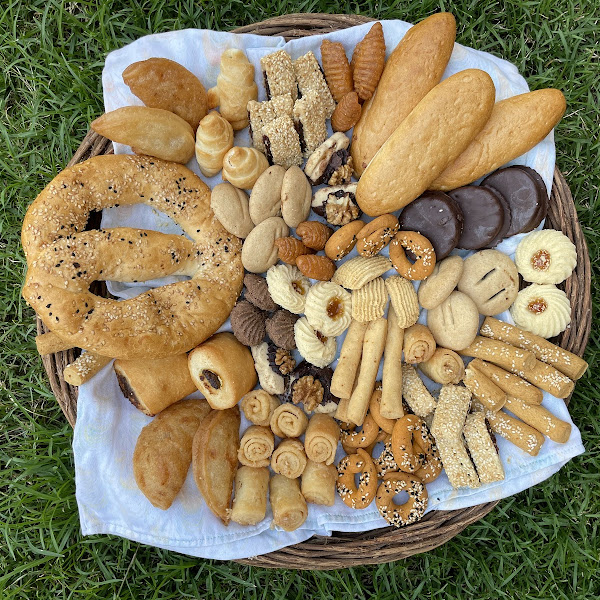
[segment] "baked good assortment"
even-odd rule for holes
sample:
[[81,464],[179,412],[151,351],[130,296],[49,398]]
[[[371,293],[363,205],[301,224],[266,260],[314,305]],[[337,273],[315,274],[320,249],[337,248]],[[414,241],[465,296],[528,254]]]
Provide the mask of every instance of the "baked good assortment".
[[[427,485],[445,472],[452,488],[476,488],[505,478],[494,435],[499,435],[534,456],[546,441],[567,442],[572,428],[541,405],[544,390],[561,399],[569,395],[588,364],[548,341],[569,326],[571,308],[566,294],[556,286],[568,278],[578,262],[574,244],[559,231],[535,231],[548,213],[548,192],[538,172],[523,166],[502,167],[543,140],[564,112],[564,98],[558,90],[540,90],[495,103],[495,87],[487,72],[468,68],[441,81],[454,44],[456,25],[453,15],[441,12],[412,27],[385,61],[386,43],[381,23],[373,24],[348,58],[342,44],[324,39],[316,56],[312,51],[294,59],[283,49],[260,58],[266,100],[260,102],[254,68],[242,50],[224,50],[215,87],[208,89],[183,66],[156,57],[128,66],[122,78],[145,106],[125,107],[104,115],[91,124],[97,132],[129,145],[138,156],[99,156],[61,172],[27,210],[22,237],[28,268],[23,294],[51,331],[35,339],[42,354],[80,346],[86,351],[64,374],[80,384],[116,357],[113,368],[124,396],[154,420],[141,431],[132,460],[137,486],[153,505],[167,511],[179,493],[190,467],[205,504],[224,524],[257,525],[272,510],[273,525],[292,532],[307,520],[310,504],[333,506],[337,494],[350,508],[363,509],[373,504],[390,525],[405,526],[422,519],[428,504]],[[84,231],[90,211],[142,202],[169,215],[188,237],[127,228]],[[88,286],[95,280],[142,281],[165,275],[184,275],[190,278],[120,302],[92,295]],[[195,154],[203,176],[223,175],[212,191],[183,164]],[[495,247],[505,238],[522,233],[514,261]],[[249,127],[253,147],[234,146],[234,132]],[[509,310],[516,326],[492,317]],[[216,333],[229,316],[232,332]],[[393,498],[407,491],[408,502],[398,505]],[[198,390],[206,400],[181,399]],[[464,260],[455,249],[473,251]],[[250,425],[241,430],[241,412]],[[528,284],[519,292],[519,275]],[[336,463],[339,445],[346,454]]]

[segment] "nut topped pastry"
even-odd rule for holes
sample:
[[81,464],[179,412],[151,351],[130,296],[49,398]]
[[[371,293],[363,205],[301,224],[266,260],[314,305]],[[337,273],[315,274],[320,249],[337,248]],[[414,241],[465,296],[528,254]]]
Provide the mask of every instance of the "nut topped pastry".
[[266,94],[268,99],[280,95],[290,93],[294,101],[298,98],[298,91],[294,69],[290,55],[283,50],[280,50],[265,56],[260,59],[261,66],[263,73]]
[[313,92],[317,95],[324,107],[326,117],[330,118],[335,107],[335,103],[326,82],[320,66],[313,52],[310,51],[299,58],[292,63],[300,94],[303,97]]
[[330,224],[339,226],[343,226],[359,218],[362,212],[356,203],[356,199],[355,195],[357,186],[356,182],[348,184],[323,188],[316,191],[312,203],[312,208],[317,215],[325,217]]
[[313,412],[331,413],[336,411],[339,399],[332,394],[330,388],[333,372],[332,367],[317,367],[306,361],[302,361],[296,367],[291,376],[289,385],[285,393],[284,400],[296,404],[302,404],[306,412]]
[[276,96],[270,100],[262,102],[258,102],[254,100],[248,102],[247,107],[249,123],[249,131],[254,147],[264,153],[265,149],[262,134],[262,128],[277,118],[283,116],[292,116],[294,106],[294,102],[290,93]]
[[304,170],[313,185],[324,183],[331,185],[338,185],[348,183],[352,175],[352,161],[348,149],[350,142],[349,138],[341,132],[337,132],[319,146],[311,155],[308,159]]

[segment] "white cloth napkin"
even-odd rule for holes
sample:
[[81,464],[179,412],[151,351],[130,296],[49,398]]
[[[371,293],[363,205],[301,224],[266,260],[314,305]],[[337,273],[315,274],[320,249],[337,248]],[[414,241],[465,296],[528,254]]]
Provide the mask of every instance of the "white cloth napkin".
[[[76,493],[83,534],[110,533],[148,544],[206,558],[235,559],[263,554],[307,539],[314,535],[330,535],[332,531],[364,531],[387,526],[373,505],[364,510],[351,510],[337,498],[334,507],[310,505],[308,518],[302,527],[292,533],[272,529],[270,508],[264,521],[253,527],[242,527],[234,523],[225,528],[209,511],[197,490],[190,472],[182,490],[168,512],[154,508],[141,493],[135,484],[132,467],[133,450],[140,430],[152,420],[134,408],[121,394],[112,366],[108,366],[79,390],[78,417],[74,434]],[[371,27],[367,24],[329,34],[286,42],[281,38],[196,30],[186,30],[144,37],[108,55],[103,75],[104,96],[106,111],[140,102],[123,83],[120,73],[132,62],[155,56],[170,58],[182,64],[199,76],[207,88],[215,84],[222,51],[229,47],[242,47],[255,67],[261,100],[264,96],[260,74],[260,57],[283,47],[295,58],[312,49],[320,60],[320,42],[325,37],[343,43],[348,53]],[[506,476],[503,482],[483,486],[476,490],[452,490],[445,474],[428,486],[430,510],[453,510],[504,498],[534,485],[549,477],[570,459],[584,451],[579,430],[574,426],[567,444],[557,444],[547,439],[537,457],[531,457],[498,436],[498,445]],[[493,77],[498,99],[528,91],[527,84],[513,65],[486,53],[456,45],[444,77],[473,66],[485,70]],[[104,211],[102,227],[127,226],[147,228],[172,233],[183,233],[170,219],[146,206],[138,205]],[[550,190],[555,156],[552,132],[543,142],[514,162],[530,166],[539,172]],[[108,284],[112,293],[123,298],[133,297],[153,286],[176,280],[171,278],[138,284]],[[383,21],[388,54],[411,26],[400,21]],[[544,393],[544,405],[558,417],[572,423],[563,401]],[[499,249],[512,256],[519,235],[501,244]],[[236,145],[249,145],[247,130],[236,134]],[[129,148],[115,143],[116,153],[128,152]],[[212,187],[222,180],[217,176],[205,181]],[[195,158],[188,166],[199,174]],[[499,318],[510,321],[510,313],[503,313]],[[242,431],[250,424],[242,417]],[[425,310],[419,319],[425,323]],[[337,459],[344,455],[340,447]]]

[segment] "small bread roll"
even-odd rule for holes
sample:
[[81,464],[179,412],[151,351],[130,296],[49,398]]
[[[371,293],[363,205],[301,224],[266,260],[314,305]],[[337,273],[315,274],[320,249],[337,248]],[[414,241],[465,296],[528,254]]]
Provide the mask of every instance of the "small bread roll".
[[235,492],[230,517],[231,521],[243,525],[255,525],[264,519],[266,514],[268,483],[269,485],[269,470],[266,468],[255,468],[247,466],[242,466],[237,471],[235,478]]
[[190,352],[188,359],[189,372],[197,388],[202,392],[212,408],[221,410],[233,407],[248,392],[254,388],[257,382],[257,376],[254,366],[254,361],[249,349],[238,342],[232,333],[225,332],[217,334]]
[[195,153],[198,164],[203,175],[207,177],[211,177],[217,174],[222,169],[224,156],[233,146],[234,137],[233,130],[230,123],[215,111],[212,111],[201,120],[196,133]]
[[282,475],[274,475],[270,481],[270,499],[273,515],[273,524],[280,527],[286,531],[293,531],[299,528],[305,521],[308,515],[308,509],[306,501],[300,490],[299,479],[290,479]]

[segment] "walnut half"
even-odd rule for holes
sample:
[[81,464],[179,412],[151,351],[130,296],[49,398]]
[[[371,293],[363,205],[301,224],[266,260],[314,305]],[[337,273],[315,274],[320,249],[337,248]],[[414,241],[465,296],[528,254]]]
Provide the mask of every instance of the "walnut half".
[[305,411],[310,412],[314,410],[323,400],[324,394],[324,389],[319,379],[315,380],[313,376],[308,375],[300,378],[294,382],[292,401],[295,404],[303,403]]

